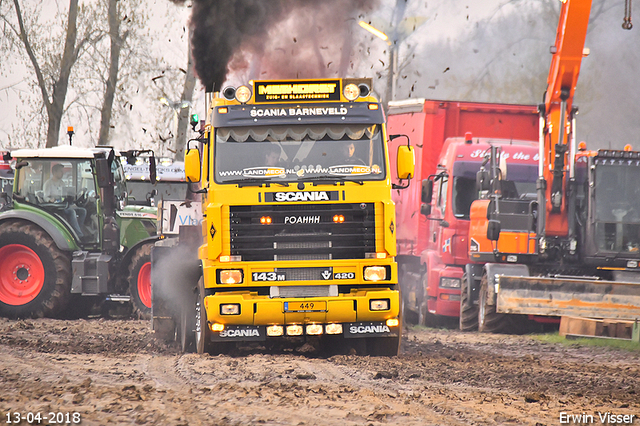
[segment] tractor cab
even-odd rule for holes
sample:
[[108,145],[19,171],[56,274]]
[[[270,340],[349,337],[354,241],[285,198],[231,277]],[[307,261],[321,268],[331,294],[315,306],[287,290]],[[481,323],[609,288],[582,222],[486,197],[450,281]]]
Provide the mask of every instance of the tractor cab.
[[99,245],[100,241],[100,231],[102,227],[103,217],[101,213],[101,197],[97,177],[96,158],[106,158],[103,152],[98,153],[93,150],[70,147],[61,147],[47,151],[26,149],[12,152],[17,161],[15,167],[15,184],[13,197],[17,207],[52,216],[58,220],[50,223],[59,223],[73,239],[81,246]]

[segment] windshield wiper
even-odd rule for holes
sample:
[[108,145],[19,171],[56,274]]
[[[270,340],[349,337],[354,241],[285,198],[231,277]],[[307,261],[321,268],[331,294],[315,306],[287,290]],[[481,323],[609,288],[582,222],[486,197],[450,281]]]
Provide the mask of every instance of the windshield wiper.
[[256,178],[242,178],[240,179],[229,180],[222,182],[225,184],[238,184],[239,187],[248,186],[257,186],[261,187],[262,185],[269,186],[273,184],[281,186],[288,187],[290,183],[284,182],[265,181],[264,179]]
[[339,182],[342,183],[347,182],[351,182],[356,183],[363,186],[363,180],[359,180],[342,176],[315,176],[317,177],[312,177],[302,178],[298,181],[307,182],[312,182],[314,186],[321,184],[331,184],[335,185]]

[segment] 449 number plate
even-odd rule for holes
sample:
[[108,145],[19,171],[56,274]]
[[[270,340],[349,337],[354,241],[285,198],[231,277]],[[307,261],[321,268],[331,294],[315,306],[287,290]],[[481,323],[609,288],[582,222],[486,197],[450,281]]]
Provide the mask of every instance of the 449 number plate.
[[300,302],[284,302],[284,312],[326,312],[327,309],[326,302],[322,301],[316,302],[312,302],[302,301]]

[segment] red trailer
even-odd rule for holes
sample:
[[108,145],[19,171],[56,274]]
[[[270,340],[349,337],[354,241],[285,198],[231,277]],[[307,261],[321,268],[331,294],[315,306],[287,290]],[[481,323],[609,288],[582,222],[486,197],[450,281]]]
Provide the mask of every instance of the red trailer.
[[[402,134],[409,136],[416,158],[415,182],[433,182],[433,201],[429,204],[423,203],[423,190],[421,185],[411,185],[406,191],[393,191],[393,199],[396,204],[398,273],[403,295],[405,313],[421,324],[434,325],[442,316],[455,317],[460,316],[460,285],[465,265],[470,262],[468,256],[469,209],[472,202],[479,197],[474,183],[489,144],[501,146],[506,155],[508,166],[519,197],[535,196],[535,182],[537,173],[539,118],[537,106],[416,99],[389,102],[387,125],[389,135]],[[404,138],[395,138],[390,142],[391,163],[396,164],[392,154],[397,150],[396,146],[407,142]]]

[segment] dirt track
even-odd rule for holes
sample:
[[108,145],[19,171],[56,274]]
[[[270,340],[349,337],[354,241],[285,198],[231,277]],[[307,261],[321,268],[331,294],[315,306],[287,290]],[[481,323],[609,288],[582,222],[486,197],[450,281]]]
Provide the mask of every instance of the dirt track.
[[159,343],[154,339],[147,322],[128,320],[0,320],[0,422],[6,423],[8,412],[42,413],[45,425],[50,412],[80,413],[83,425],[127,424],[136,425],[367,425],[390,424],[415,425],[494,425],[498,424],[561,425],[561,415],[593,415],[585,424],[601,424],[598,414],[634,415],[634,424],[640,424],[640,353],[607,348],[575,347],[541,343],[529,336],[482,335],[451,330],[414,330],[406,332],[402,356],[392,358],[376,358],[347,355],[319,358],[295,352],[275,354],[248,352],[233,356],[203,356],[179,353],[176,346]]

